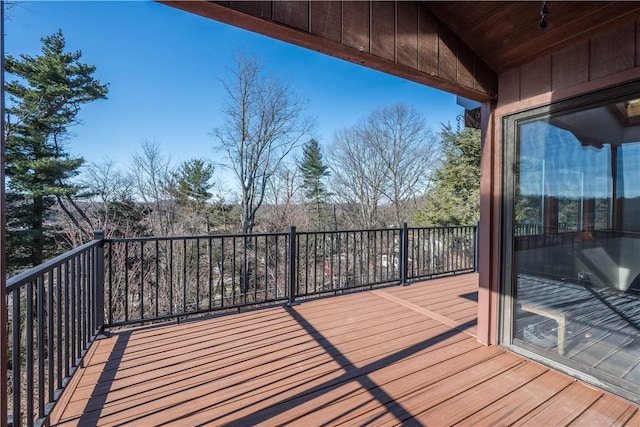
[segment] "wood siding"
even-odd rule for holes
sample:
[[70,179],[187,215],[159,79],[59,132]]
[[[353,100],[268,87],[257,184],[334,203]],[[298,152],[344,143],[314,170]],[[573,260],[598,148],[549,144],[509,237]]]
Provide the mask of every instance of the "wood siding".
[[500,116],[542,105],[634,80],[640,77],[640,43],[637,30],[640,25],[640,20],[592,36],[586,41],[565,49],[542,56],[528,63],[509,70],[499,75],[499,91],[498,112]]
[[433,15],[422,2],[372,1],[345,1],[328,2],[288,1],[217,2],[197,1],[159,1],[165,4],[308,48],[391,74],[480,101],[495,99],[497,95],[497,75],[463,42]]

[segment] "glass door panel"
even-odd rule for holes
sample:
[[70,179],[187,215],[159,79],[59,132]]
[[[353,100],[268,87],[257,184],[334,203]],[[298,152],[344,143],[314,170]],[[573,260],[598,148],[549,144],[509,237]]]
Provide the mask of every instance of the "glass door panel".
[[538,115],[534,120],[521,116],[512,122],[515,138],[512,211],[509,215],[512,255],[507,258],[513,261],[511,268],[513,303],[509,317],[512,344],[604,382],[637,400],[640,396],[640,118],[628,117],[625,112],[630,100],[619,100],[608,104],[555,114]]

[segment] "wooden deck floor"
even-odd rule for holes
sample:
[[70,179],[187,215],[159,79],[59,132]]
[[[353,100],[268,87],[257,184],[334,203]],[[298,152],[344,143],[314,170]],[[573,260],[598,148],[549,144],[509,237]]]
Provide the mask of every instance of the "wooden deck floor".
[[477,275],[473,274],[304,302],[290,309],[282,306],[186,322],[124,330],[94,344],[85,366],[75,378],[75,387],[66,394],[54,412],[53,425],[231,425],[242,426],[265,425],[444,425],[640,425],[640,417],[637,406],[494,346],[482,346],[475,340]]

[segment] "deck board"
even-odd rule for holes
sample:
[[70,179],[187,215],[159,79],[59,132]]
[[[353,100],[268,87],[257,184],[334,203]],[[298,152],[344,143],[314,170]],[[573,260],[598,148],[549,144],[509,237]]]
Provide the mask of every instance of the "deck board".
[[394,425],[409,423],[416,425],[504,425],[518,423],[525,425],[638,425],[638,408],[629,402],[593,388],[497,347],[480,345],[475,339],[477,286],[477,275],[471,274],[307,301],[293,307],[279,306],[213,317],[115,331],[112,337],[94,343],[91,357],[79,371],[81,376],[52,416],[52,425],[267,425]]

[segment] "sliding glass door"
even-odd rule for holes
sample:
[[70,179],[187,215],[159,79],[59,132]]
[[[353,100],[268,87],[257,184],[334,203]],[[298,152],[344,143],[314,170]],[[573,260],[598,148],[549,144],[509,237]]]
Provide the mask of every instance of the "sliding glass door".
[[502,322],[502,339],[504,344],[590,381],[596,382],[630,399],[640,401],[640,94],[637,87],[631,96],[627,87],[511,116],[505,120],[505,190],[504,298]]

